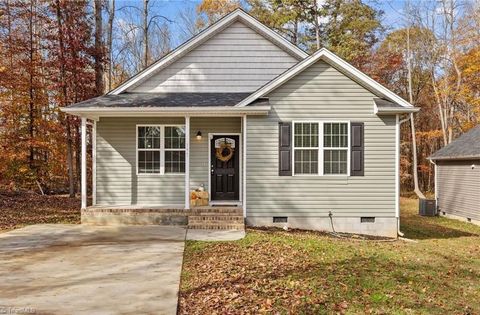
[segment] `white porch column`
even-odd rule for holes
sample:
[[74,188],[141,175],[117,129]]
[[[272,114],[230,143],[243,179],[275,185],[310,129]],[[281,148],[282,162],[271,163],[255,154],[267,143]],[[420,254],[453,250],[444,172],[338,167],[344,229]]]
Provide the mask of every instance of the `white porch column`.
[[86,149],[87,143],[87,120],[84,116],[81,119],[81,209],[86,209],[87,205],[87,147]]
[[245,219],[246,217],[246,195],[247,197],[246,190],[247,187],[246,182],[247,178],[246,177],[247,171],[246,173],[247,163],[247,115],[242,116],[242,138],[243,142],[242,147],[242,167],[242,201],[243,215]]
[[185,209],[190,209],[190,136],[191,138],[190,131],[190,118],[189,116],[185,116],[185,169]]
[[97,121],[95,120],[93,121],[92,130],[92,205],[96,205],[96,133],[97,127],[96,125]]

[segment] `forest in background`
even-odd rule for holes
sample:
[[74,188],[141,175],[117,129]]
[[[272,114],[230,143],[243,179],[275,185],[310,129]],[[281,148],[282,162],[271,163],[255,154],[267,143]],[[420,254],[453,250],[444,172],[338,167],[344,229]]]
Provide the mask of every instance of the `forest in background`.
[[[61,113],[59,108],[103,94],[174,49],[174,35],[186,40],[234,9],[240,7],[310,54],[321,47],[326,47],[422,110],[414,117],[414,124],[406,123],[402,125],[401,148],[401,182],[403,191],[414,191],[417,182],[418,190],[428,192],[433,190],[433,165],[426,159],[429,155],[480,122],[480,2],[456,0],[406,1],[399,15],[403,25],[394,29],[382,21],[383,12],[373,4],[358,0],[201,0],[193,11],[189,7],[172,17],[153,9],[155,0],[138,1],[131,5],[113,0],[0,0],[0,132],[0,189],[33,189],[53,193],[67,192],[72,196],[78,193],[80,177],[80,131],[78,119]],[[173,34],[172,24],[177,26],[182,34]],[[414,156],[418,161],[416,168]]]

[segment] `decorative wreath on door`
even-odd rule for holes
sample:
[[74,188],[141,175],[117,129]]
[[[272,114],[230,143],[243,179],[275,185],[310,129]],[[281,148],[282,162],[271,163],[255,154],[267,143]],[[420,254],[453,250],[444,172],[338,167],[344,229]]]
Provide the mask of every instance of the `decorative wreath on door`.
[[234,148],[231,147],[231,144],[224,142],[217,148],[216,149],[216,158],[219,160],[223,162],[225,162],[229,161],[232,157],[234,153]]

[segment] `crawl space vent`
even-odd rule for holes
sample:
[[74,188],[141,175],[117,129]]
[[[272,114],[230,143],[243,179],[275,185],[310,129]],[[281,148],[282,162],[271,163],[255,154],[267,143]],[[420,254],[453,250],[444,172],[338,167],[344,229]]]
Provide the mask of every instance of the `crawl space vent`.
[[375,217],[361,217],[361,223],[375,223]]
[[287,223],[288,219],[288,217],[273,217],[273,223]]

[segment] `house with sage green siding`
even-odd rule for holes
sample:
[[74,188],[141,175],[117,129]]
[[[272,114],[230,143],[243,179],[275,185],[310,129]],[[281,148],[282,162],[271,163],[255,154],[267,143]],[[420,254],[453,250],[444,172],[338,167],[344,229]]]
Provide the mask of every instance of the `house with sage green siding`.
[[[399,128],[406,115],[418,111],[413,106],[331,52],[323,49],[309,55],[243,11],[237,9],[105,95],[75,104],[63,109],[66,113],[82,117],[82,191],[87,192],[87,179],[92,179],[92,205],[87,205],[87,194],[82,192],[82,222],[88,224],[184,224],[191,228],[242,229],[246,226],[270,226],[355,233],[396,237],[399,225]],[[87,175],[87,144],[88,132],[92,133],[92,173]]]

